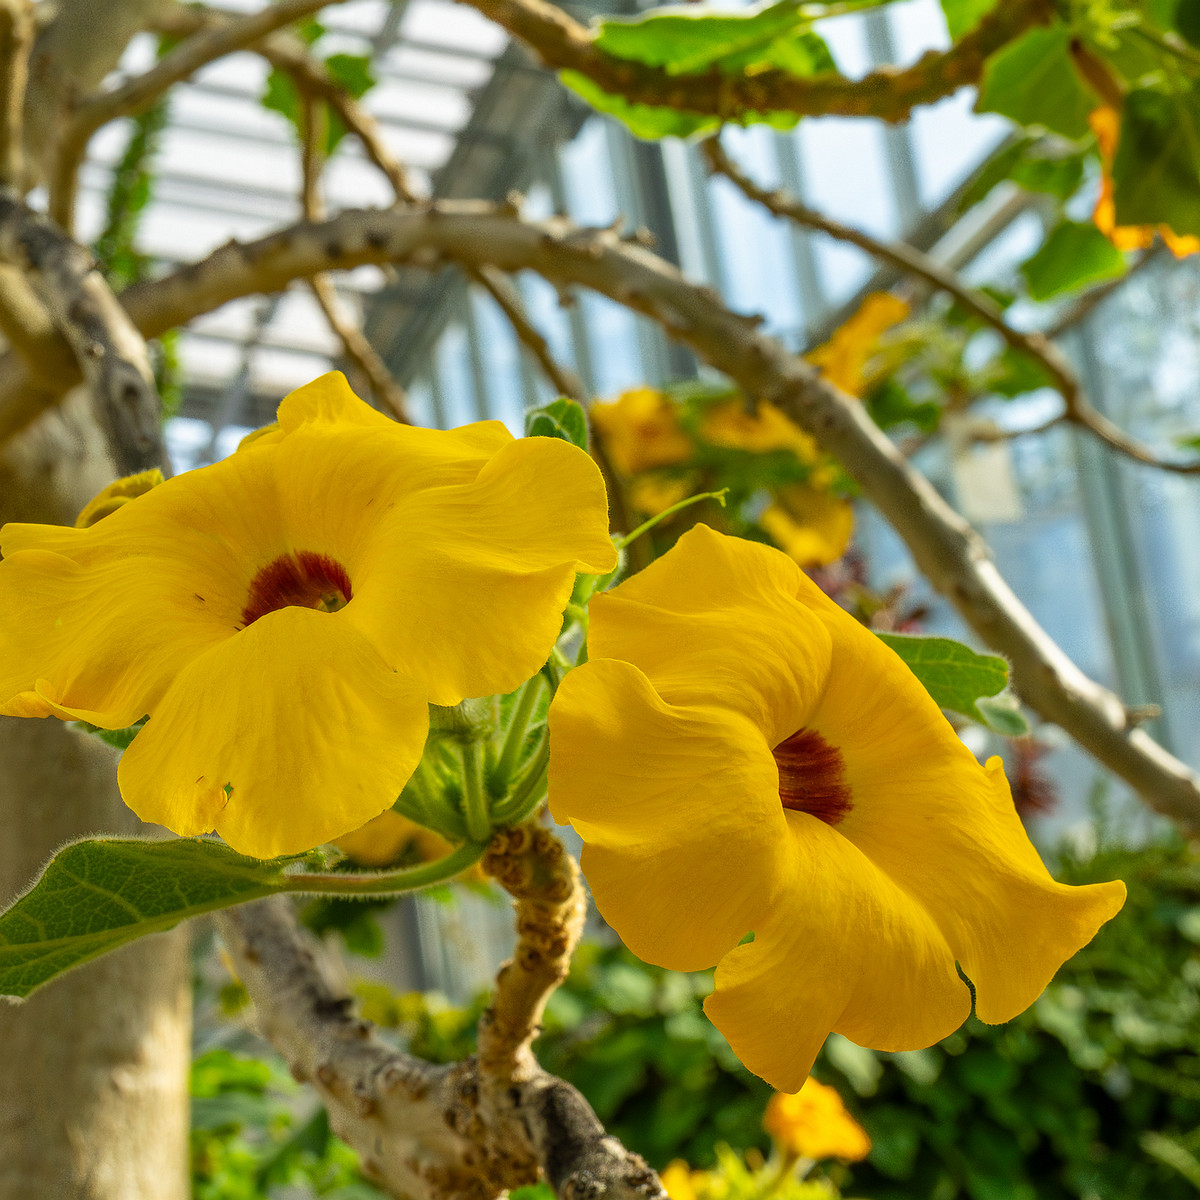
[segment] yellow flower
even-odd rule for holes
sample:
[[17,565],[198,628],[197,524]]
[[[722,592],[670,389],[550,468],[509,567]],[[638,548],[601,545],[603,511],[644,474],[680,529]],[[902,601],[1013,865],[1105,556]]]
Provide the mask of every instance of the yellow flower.
[[157,467],[144,472],[116,480],[93,498],[80,513],[75,522],[76,528],[86,528],[112,513],[125,504],[164,482],[163,475]]
[[551,707],[550,797],[555,819],[572,824],[585,842],[582,865],[600,911],[636,955],[677,971],[718,967],[705,1010],[746,1065],[782,1091],[798,1091],[828,1031],[885,1051],[925,1047],[952,1032],[972,1010],[956,961],[975,985],[977,1015],[987,1023],[1006,1021],[1033,1002],[1059,965],[1087,941],[1124,903],[1121,882],[1071,888],[1052,880],[1019,824],[998,757],[981,768],[901,659],[830,600],[781,552],[696,526],[671,552],[592,605],[588,663],[567,675]]
[[679,425],[676,406],[662,393],[647,386],[622,393],[615,402],[592,404],[590,411],[592,426],[602,439],[613,465],[624,475],[629,476],[651,468],[674,465],[691,457],[694,445]]
[[693,1173],[685,1161],[676,1158],[660,1174],[661,1185],[671,1200],[698,1200],[698,1194],[693,1181]]
[[853,509],[850,503],[827,490],[821,490],[805,484],[793,484],[781,490],[774,503],[765,510],[759,519],[759,523],[777,545],[803,568],[825,565],[841,557],[845,552],[853,530]]
[[403,857],[410,854],[421,862],[434,861],[450,853],[452,847],[443,837],[389,808],[359,828],[336,839],[336,844],[348,857],[358,864],[371,867],[383,867],[396,863]]
[[815,441],[776,407],[761,401],[753,414],[748,413],[744,401],[740,400],[709,406],[701,421],[701,435],[708,444],[757,453],[766,453],[778,450],[790,450],[804,462],[816,461],[819,452]]
[[763,1120],[763,1128],[785,1153],[815,1160],[837,1158],[850,1162],[861,1161],[870,1153],[871,1143],[867,1134],[848,1112],[837,1090],[809,1077],[797,1093],[791,1094],[777,1092],[768,1103]]
[[235,850],[260,857],[299,852],[352,830],[392,804],[423,752],[430,702],[449,706],[469,697],[511,691],[541,666],[554,643],[577,570],[604,572],[615,566],[600,472],[581,450],[555,439],[513,439],[498,421],[441,432],[398,425],[355,398],[341,375],[329,374],[283,399],[278,428],[220,463],[168,480],[85,530],[11,523],[1,531],[0,713],[74,718],[115,729],[151,717],[121,760],[118,777],[124,799],[139,816],[188,836],[216,829]]
[[637,476],[629,485],[629,502],[635,511],[648,515],[657,515],[686,498],[696,490],[696,480],[691,477],[669,477],[654,473]]
[[868,361],[875,350],[881,335],[906,317],[910,310],[905,302],[887,293],[870,293],[854,314],[834,332],[829,341],[807,354],[808,360],[821,368],[823,375],[838,388],[854,396],[861,395],[865,385],[864,372]]

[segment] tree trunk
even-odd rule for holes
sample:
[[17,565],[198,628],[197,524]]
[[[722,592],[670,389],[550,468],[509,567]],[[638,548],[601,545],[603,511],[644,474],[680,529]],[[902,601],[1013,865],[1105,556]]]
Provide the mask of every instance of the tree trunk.
[[[186,936],[178,930],[140,941],[53,981],[20,1005],[0,1005],[0,1200],[185,1200],[189,1193],[187,1076],[190,1044],[190,986]],[[57,721],[0,718],[0,904],[26,888],[52,852],[68,840],[100,832],[133,832],[141,826],[121,801],[115,781],[115,755],[106,745]],[[71,521],[84,502],[113,476],[82,396],[42,420],[0,451],[0,520]]]

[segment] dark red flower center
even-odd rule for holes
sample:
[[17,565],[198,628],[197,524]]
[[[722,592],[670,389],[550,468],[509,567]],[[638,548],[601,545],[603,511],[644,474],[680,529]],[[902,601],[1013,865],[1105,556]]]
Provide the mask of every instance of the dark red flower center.
[[353,596],[348,574],[342,565],[325,555],[303,551],[278,558],[258,572],[251,583],[242,615],[243,626],[248,626],[264,614],[289,606],[305,607],[332,613],[345,606]]
[[852,809],[852,795],[844,777],[844,762],[841,752],[815,731],[802,729],[774,748],[773,753],[778,767],[780,799],[785,808],[810,814],[830,825],[837,825]]

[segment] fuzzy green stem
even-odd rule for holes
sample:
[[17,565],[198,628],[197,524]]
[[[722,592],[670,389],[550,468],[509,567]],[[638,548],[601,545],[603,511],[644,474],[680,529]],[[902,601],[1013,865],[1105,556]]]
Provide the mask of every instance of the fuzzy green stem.
[[714,491],[701,493],[685,498],[645,521],[631,532],[618,539],[616,544],[619,550],[624,549],[634,541],[662,521],[687,507],[708,499],[715,499],[724,507],[728,487]]
[[540,802],[549,762],[549,738],[544,730],[535,754],[526,771],[517,782],[509,796],[494,809],[493,818],[494,824],[509,826],[518,824],[525,819]]
[[486,843],[469,842],[438,861],[395,871],[372,873],[300,873],[284,875],[279,891],[362,896],[391,894],[416,890],[449,880],[462,873],[480,859],[486,849]]
[[464,742],[461,747],[463,774],[464,813],[469,837],[475,842],[486,842],[490,836],[492,827],[488,799],[484,792],[482,762],[477,742]]
[[535,676],[524,685],[513,713],[493,775],[497,789],[502,792],[507,790],[509,782],[519,764],[529,725],[536,708],[540,694],[540,676]]

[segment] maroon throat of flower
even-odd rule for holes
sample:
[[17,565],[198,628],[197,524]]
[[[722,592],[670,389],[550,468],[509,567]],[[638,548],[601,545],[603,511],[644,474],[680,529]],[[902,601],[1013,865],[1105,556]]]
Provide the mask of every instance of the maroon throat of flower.
[[773,753],[778,768],[780,797],[783,807],[812,815],[832,826],[837,824],[848,815],[852,807],[852,794],[845,780],[843,755],[816,731],[801,729],[774,748]]
[[341,564],[325,555],[303,551],[279,557],[258,572],[251,583],[242,613],[243,626],[248,626],[265,614],[289,606],[309,608],[325,612],[334,612],[346,605],[353,596],[349,575]]

